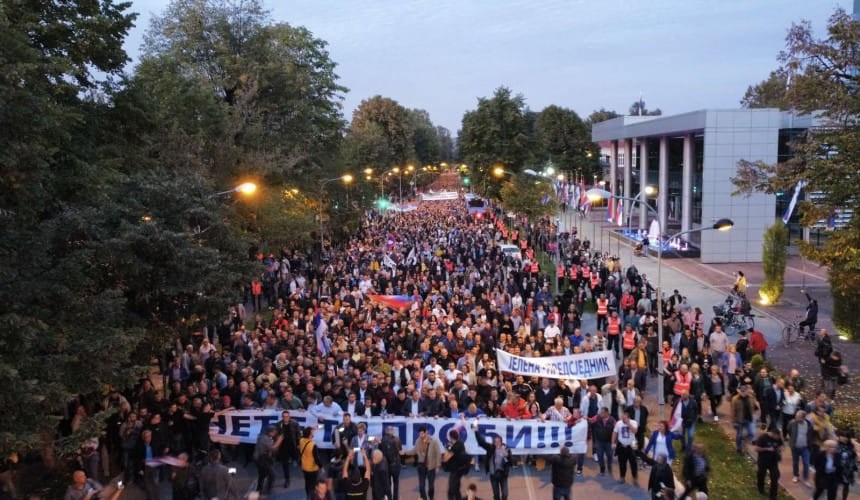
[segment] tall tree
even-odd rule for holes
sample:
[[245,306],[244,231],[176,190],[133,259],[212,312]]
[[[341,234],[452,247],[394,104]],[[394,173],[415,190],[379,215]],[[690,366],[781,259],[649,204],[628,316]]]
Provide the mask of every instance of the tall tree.
[[415,150],[413,142],[414,131],[409,111],[394,100],[377,95],[369,99],[363,100],[354,112],[347,135],[348,140],[362,142],[365,138],[372,140],[374,144],[381,138],[385,148],[379,156],[377,166],[383,168],[409,163],[415,157]]
[[596,110],[591,113],[586,120],[586,124],[592,125],[600,122],[619,117],[622,115],[612,110],[607,110],[602,107],[598,110]]
[[437,135],[437,129],[432,122],[427,111],[419,109],[408,110],[409,120],[413,130],[413,144],[416,162],[420,165],[434,164],[440,161],[441,151],[441,145],[439,137]]
[[860,24],[840,8],[829,19],[826,39],[814,38],[809,22],[793,25],[786,38],[786,49],[780,53],[781,72],[792,75],[787,98],[790,107],[802,113],[815,113],[822,123],[794,142],[792,148],[795,155],[791,160],[773,165],[760,162],[740,161],[734,182],[739,193],[790,191],[801,181],[806,182],[806,191],[820,193],[814,199],[810,198],[801,204],[802,224],[809,226],[829,217],[835,210],[852,209],[853,215],[846,227],[833,231],[822,248],[802,247],[803,255],[829,267],[829,278],[834,301],[834,321],[844,334],[855,336],[860,329],[860,317],[855,313],[860,307],[860,290],[856,285],[860,277],[860,253],[856,250],[860,235],[860,219],[857,208],[857,184],[860,177],[860,58],[856,49],[860,41]]
[[586,174],[591,176],[592,159],[599,155],[599,150],[591,140],[591,130],[574,111],[554,105],[550,105],[537,116],[536,127],[536,132],[538,144],[548,159],[557,168],[564,171],[587,170]]
[[439,161],[448,163],[452,162],[455,157],[455,146],[454,141],[449,130],[442,126],[436,126],[436,134],[439,144]]
[[789,104],[786,92],[789,82],[788,73],[783,69],[779,69],[771,72],[768,78],[758,84],[749,86],[740,102],[741,106],[745,108],[768,108],[789,109]]
[[460,158],[472,168],[476,178],[470,179],[477,184],[484,182],[490,177],[492,169],[496,164],[516,173],[526,166],[533,153],[534,142],[529,130],[529,121],[526,114],[525,98],[520,94],[514,95],[508,87],[498,87],[491,98],[479,98],[477,109],[465,113],[462,120],[462,127],[458,139],[458,143]]
[[534,177],[524,174],[515,175],[503,182],[500,192],[500,196],[506,211],[510,211],[527,216],[531,220],[556,213],[558,209],[552,185],[544,180],[536,181]]
[[[342,132],[341,99],[346,89],[338,84],[334,61],[329,58],[325,42],[316,38],[305,28],[272,22],[258,0],[173,0],[162,15],[155,18],[146,37],[139,75],[156,99],[180,106],[166,109],[178,123],[176,128],[185,129],[187,122],[203,115],[210,119],[207,132],[218,132],[217,136],[205,137],[205,163],[224,179],[251,172],[283,180],[309,175],[319,177],[335,151]],[[177,141],[180,150],[189,138],[180,134],[165,137],[168,147]]]
[[0,381],[6,389],[0,393],[0,454],[42,447],[46,459],[50,458],[59,411],[73,395],[98,391],[106,384],[125,384],[133,368],[128,357],[139,341],[123,313],[124,296],[114,287],[100,286],[104,272],[93,247],[91,218],[99,216],[81,207],[102,199],[112,177],[100,173],[88,159],[94,147],[87,122],[93,113],[82,97],[108,85],[108,78],[119,75],[127,59],[121,44],[135,17],[125,11],[129,5],[105,0],[98,2],[0,2],[0,214],[0,317]]

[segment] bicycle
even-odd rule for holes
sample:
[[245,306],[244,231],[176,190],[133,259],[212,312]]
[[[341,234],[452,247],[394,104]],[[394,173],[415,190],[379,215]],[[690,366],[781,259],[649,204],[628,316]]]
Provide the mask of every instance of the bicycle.
[[786,348],[791,344],[800,339],[810,342],[814,342],[817,340],[815,336],[815,324],[809,325],[808,330],[801,335],[802,329],[799,323],[803,322],[805,318],[801,315],[797,315],[794,321],[782,329],[781,336],[783,343]]

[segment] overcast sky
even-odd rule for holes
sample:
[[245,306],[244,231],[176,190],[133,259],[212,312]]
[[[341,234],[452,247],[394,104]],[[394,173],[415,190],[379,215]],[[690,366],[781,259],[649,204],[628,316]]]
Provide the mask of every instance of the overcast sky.
[[[274,20],[307,27],[317,37],[327,41],[342,84],[350,89],[344,100],[344,115],[348,121],[361,100],[378,94],[395,99],[406,107],[426,109],[435,123],[447,127],[456,135],[465,111],[476,108],[477,98],[488,96],[502,84],[525,96],[528,106],[537,112],[551,103],[573,109],[583,117],[602,107],[624,113],[642,92],[647,109],[661,108],[666,115],[699,109],[736,107],[748,85],[763,80],[776,65],[776,56],[784,46],[785,34],[792,23],[809,19],[817,35],[823,35],[827,19],[837,6],[851,10],[852,0],[412,0],[266,0]],[[151,15],[161,13],[170,0],[133,0],[132,10],[141,13],[125,47],[135,61]]]

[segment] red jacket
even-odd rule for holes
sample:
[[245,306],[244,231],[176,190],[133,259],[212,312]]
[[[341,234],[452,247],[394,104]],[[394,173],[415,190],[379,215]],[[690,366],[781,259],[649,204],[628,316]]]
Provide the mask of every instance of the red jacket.
[[750,334],[749,343],[750,347],[757,353],[762,353],[768,348],[768,344],[762,332],[755,330]]
[[502,413],[505,418],[516,419],[530,419],[532,416],[528,409],[525,401],[521,397],[516,405],[511,402],[507,402],[502,408]]

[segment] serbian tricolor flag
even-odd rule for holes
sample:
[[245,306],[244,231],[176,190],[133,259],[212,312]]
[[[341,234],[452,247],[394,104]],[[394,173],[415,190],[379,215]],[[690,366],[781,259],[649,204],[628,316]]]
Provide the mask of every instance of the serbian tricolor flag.
[[623,226],[623,201],[619,200],[616,207],[616,215],[617,225],[619,226]]
[[412,305],[413,299],[410,295],[386,295],[368,294],[368,299],[377,303],[385,305],[387,307],[400,311],[408,308]]
[[586,193],[585,183],[584,182],[584,178],[580,178],[580,193],[579,206],[582,211],[588,202],[588,197]]

